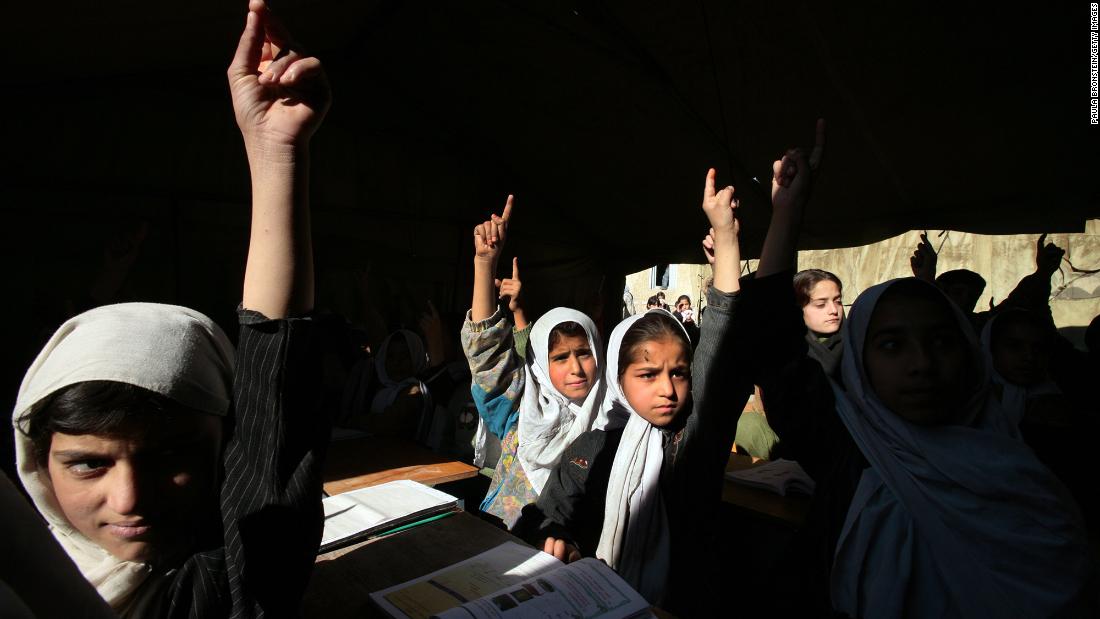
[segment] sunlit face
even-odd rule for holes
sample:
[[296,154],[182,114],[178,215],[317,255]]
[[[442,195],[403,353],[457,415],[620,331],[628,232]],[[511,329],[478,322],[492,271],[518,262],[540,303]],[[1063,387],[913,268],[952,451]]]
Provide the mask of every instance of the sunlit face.
[[687,299],[681,299],[677,301],[675,310],[681,312],[692,309],[691,301]]
[[991,350],[994,368],[1006,380],[1014,384],[1027,387],[1038,384],[1046,378],[1050,354],[1045,337],[1041,330],[1033,324],[1016,322],[1000,329],[991,343]]
[[821,280],[814,285],[809,294],[809,301],[803,308],[804,321],[808,329],[815,333],[823,335],[830,335],[839,331],[844,320],[844,310],[841,291],[838,285],[830,280]]
[[548,372],[552,385],[564,396],[577,405],[583,404],[597,377],[597,366],[595,357],[588,340],[586,336],[559,336],[548,354]]
[[964,336],[949,310],[943,303],[912,295],[899,294],[884,296],[877,305],[871,318],[863,351],[865,371],[878,398],[894,413],[911,422],[923,425],[952,423],[965,399],[970,369],[970,360]]
[[636,350],[632,361],[620,374],[620,385],[629,404],[642,417],[654,426],[663,427],[673,422],[690,399],[691,381],[689,352],[681,340],[668,337],[662,339],[645,341]]
[[64,515],[75,529],[119,559],[165,565],[175,564],[190,550],[216,507],[222,419],[212,415],[188,413],[160,416],[154,421],[124,428],[118,435],[73,434],[53,433],[49,449],[47,467],[53,491]]

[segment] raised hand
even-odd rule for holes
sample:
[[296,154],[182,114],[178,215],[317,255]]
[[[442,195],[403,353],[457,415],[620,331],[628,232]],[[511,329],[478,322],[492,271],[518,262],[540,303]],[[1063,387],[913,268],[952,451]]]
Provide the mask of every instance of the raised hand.
[[522,283],[520,279],[518,265],[518,257],[513,257],[512,277],[505,280],[495,279],[494,283],[498,290],[500,299],[509,298],[508,306],[510,311],[515,312],[522,307],[520,296],[522,288]]
[[934,283],[936,276],[938,257],[926,235],[922,233],[920,236],[920,241],[910,259],[911,268],[914,276],[930,283]]
[[1048,234],[1044,233],[1038,238],[1036,246],[1036,272],[1047,276],[1048,277],[1059,270],[1065,250],[1053,243],[1044,243]]
[[820,165],[824,155],[825,137],[825,119],[818,119],[815,134],[815,144],[812,150],[801,148],[792,148],[785,153],[782,158],[773,162],[772,196],[773,208],[779,211],[786,211],[804,206],[808,199],[814,173]]
[[719,191],[715,191],[716,170],[710,167],[706,176],[702,208],[715,232],[720,235],[728,232],[736,235],[739,230],[739,225],[735,216],[735,211],[739,205],[739,201],[734,198],[735,188],[731,185],[726,187]]
[[490,317],[497,311],[499,298],[494,285],[496,266],[507,237],[514,199],[514,195],[509,195],[501,215],[492,214],[490,219],[475,227],[473,231],[475,248],[473,297],[471,307],[471,316],[474,321],[481,321]]
[[330,102],[329,86],[319,60],[305,56],[290,43],[290,37],[262,0],[251,0],[244,30],[227,73],[237,122],[243,136],[250,167],[252,186],[252,221],[242,300],[243,305],[273,319],[302,314],[312,309],[314,297],[312,244],[310,228],[308,170],[309,140],[321,122]]
[[228,72],[228,77],[236,119],[248,148],[271,146],[301,146],[307,143],[320,124],[330,104],[330,91],[327,79],[318,59],[306,56],[292,44],[290,36],[262,0],[251,0],[245,28]]
[[498,259],[505,242],[514,199],[514,195],[509,195],[501,215],[492,214],[489,220],[474,227],[475,259],[495,263]]
[[712,226],[708,235],[703,242],[705,253],[714,270],[714,288],[727,294],[739,290],[740,252],[738,239],[739,224],[735,213],[739,205],[734,196],[734,186],[728,186],[719,191],[715,190],[716,171],[712,168],[708,170],[705,181],[702,208]]

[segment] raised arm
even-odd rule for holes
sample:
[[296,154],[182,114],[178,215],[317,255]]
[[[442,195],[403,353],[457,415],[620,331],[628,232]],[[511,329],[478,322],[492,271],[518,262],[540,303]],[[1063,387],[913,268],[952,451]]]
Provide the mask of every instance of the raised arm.
[[[708,260],[713,266],[714,274],[713,287],[724,293],[734,293],[740,289],[740,255],[738,239],[739,224],[734,213],[738,203],[734,196],[734,186],[729,186],[719,191],[715,191],[715,170],[711,167],[706,177],[702,207],[711,225],[711,230],[704,242],[704,247],[708,255]],[[713,254],[713,262],[709,259]]]
[[475,248],[474,265],[474,281],[471,317],[475,323],[491,317],[496,312],[498,299],[494,282],[497,263],[505,242],[513,203],[513,196],[509,194],[502,215],[493,214],[490,220],[482,223],[474,228],[474,244]]
[[313,308],[313,265],[308,200],[309,142],[330,105],[329,85],[318,59],[306,56],[291,45],[290,37],[262,0],[251,0],[245,28],[228,73],[228,77],[236,119],[243,136],[251,172],[252,190],[252,222],[242,301],[245,308],[258,311],[270,318],[282,318],[307,312]]
[[763,277],[794,268],[797,256],[797,240],[805,206],[809,197],[814,173],[823,158],[825,138],[825,119],[818,119],[816,128],[815,145],[808,154],[805,149],[791,149],[780,159],[773,163],[772,195],[773,209],[771,221],[764,244],[756,277]]

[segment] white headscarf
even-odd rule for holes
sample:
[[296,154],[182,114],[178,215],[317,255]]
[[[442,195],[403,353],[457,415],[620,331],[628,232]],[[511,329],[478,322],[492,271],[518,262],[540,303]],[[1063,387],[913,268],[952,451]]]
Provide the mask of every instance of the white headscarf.
[[[1063,393],[1049,376],[1042,382],[1036,385],[1028,386],[1020,386],[1005,379],[995,368],[992,356],[992,334],[993,324],[1004,314],[998,314],[986,322],[982,330],[980,341],[982,350],[991,373],[992,383],[1000,388],[1000,406],[1016,428],[1024,418],[1029,400],[1046,395],[1055,395]],[[1007,310],[1011,311],[1026,311],[1024,310]]]
[[639,415],[628,402],[620,384],[618,361],[623,338],[635,323],[647,315],[657,313],[669,316],[688,337],[685,329],[667,310],[653,309],[623,320],[613,331],[609,343],[606,375],[607,393],[603,409],[608,420],[607,429],[624,428],[612,465],[605,504],[605,514],[596,556],[613,568],[651,603],[659,604],[664,594],[669,574],[671,544],[667,516],[661,495],[659,482],[664,456],[662,431]]
[[[527,370],[519,414],[517,456],[530,482],[537,493],[541,493],[550,473],[557,464],[565,448],[581,435],[599,425],[600,405],[603,399],[604,382],[599,375],[604,362],[596,327],[593,321],[583,313],[567,308],[560,307],[549,311],[535,322],[530,332],[526,364]],[[588,378],[594,382],[582,405],[574,404],[554,387],[549,377],[549,340],[552,329],[565,322],[575,322],[585,330],[589,345],[596,362],[596,375]]]
[[167,397],[191,409],[214,415],[227,415],[231,402],[234,356],[232,345],[218,326],[206,316],[184,307],[146,303],[127,303],[96,308],[70,319],[57,330],[28,370],[21,385],[13,414],[18,472],[23,484],[54,536],[107,603],[122,615],[139,615],[156,596],[158,588],[149,565],[118,559],[76,530],[65,517],[50,486],[48,470],[39,467],[32,441],[20,427],[22,417],[41,401],[64,387],[87,381],[111,381],[135,385]]
[[1083,613],[1093,570],[1084,531],[1069,493],[1021,441],[989,393],[989,371],[963,315],[944,298],[967,340],[980,383],[962,407],[961,425],[921,426],[908,422],[888,409],[873,391],[863,365],[863,349],[872,312],[883,293],[900,279],[870,288],[858,297],[845,324],[842,372],[846,393],[834,385],[838,414],[871,466],[861,476],[837,546],[832,573],[831,593],[834,607],[852,616],[873,617],[927,616],[968,617],[1029,617],[1076,616]]

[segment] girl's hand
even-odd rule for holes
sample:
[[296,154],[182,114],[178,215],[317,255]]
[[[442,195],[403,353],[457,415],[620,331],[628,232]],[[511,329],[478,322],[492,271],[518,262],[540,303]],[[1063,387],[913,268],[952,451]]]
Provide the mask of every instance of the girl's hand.
[[330,91],[328,82],[319,60],[305,55],[293,47],[289,35],[262,0],[251,0],[245,28],[228,72],[228,77],[236,119],[248,150],[304,146],[319,126],[330,104]]
[[565,542],[564,540],[547,537],[544,543],[544,552],[553,556],[564,563],[570,563],[578,560],[582,558],[578,549],[574,546]]
[[739,290],[739,276],[740,272],[739,223],[736,216],[738,202],[733,198],[734,186],[728,186],[720,191],[715,192],[715,182],[716,172],[712,167],[706,175],[702,207],[712,226],[707,236],[703,241],[704,251],[714,271],[714,288],[725,293],[732,293]]
[[716,170],[710,167],[706,177],[702,207],[711,225],[711,236],[715,239],[719,236],[736,236],[739,231],[739,225],[735,216],[735,210],[740,204],[734,197],[735,188],[731,185],[716,192],[715,187]]
[[916,278],[921,279],[930,283],[934,283],[936,274],[938,257],[926,235],[922,233],[920,236],[920,241],[910,259],[910,263],[913,274]]
[[501,280],[497,279],[493,281],[499,291],[499,298],[503,300],[506,296],[509,300],[508,306],[510,311],[514,313],[522,308],[522,304],[520,298],[522,287],[518,269],[518,257],[513,257],[513,263],[512,278]]
[[474,227],[475,260],[490,262],[495,265],[498,259],[505,242],[513,203],[514,195],[508,195],[502,215],[492,214],[490,220]]
[[1036,273],[1049,277],[1059,270],[1065,251],[1054,243],[1045,243],[1047,236],[1046,232],[1038,238],[1036,246]]

